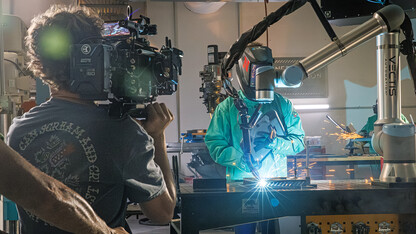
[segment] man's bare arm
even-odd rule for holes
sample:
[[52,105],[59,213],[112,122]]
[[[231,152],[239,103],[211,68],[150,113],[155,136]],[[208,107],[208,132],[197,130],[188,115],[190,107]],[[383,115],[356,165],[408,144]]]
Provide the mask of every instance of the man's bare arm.
[[165,129],[173,119],[174,117],[165,104],[154,103],[147,106],[148,119],[141,123],[149,135],[154,139],[155,155],[154,161],[158,164],[161,169],[167,187],[167,191],[154,199],[140,204],[141,207],[145,215],[153,221],[159,223],[167,223],[172,219],[174,210],[176,203],[176,190],[172,174],[167,156],[167,153],[165,139]]
[[64,230],[75,233],[128,233],[122,228],[110,229],[104,221],[98,217],[89,204],[78,194],[60,182],[39,171],[16,152],[6,145],[4,142],[0,141],[0,193],[40,218],[57,227]]

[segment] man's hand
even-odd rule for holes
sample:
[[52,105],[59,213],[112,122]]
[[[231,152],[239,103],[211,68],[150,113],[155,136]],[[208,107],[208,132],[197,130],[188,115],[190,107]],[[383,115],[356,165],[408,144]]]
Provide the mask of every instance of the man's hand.
[[171,112],[166,106],[164,103],[153,103],[146,106],[146,111],[148,115],[147,119],[143,121],[139,121],[140,125],[141,124],[148,134],[154,138],[163,135],[164,131],[168,125],[172,122],[174,118],[172,113]]

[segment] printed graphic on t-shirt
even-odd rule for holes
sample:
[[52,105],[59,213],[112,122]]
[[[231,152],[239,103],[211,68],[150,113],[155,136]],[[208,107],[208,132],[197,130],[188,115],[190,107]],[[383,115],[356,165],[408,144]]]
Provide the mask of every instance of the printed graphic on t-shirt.
[[[34,159],[32,163],[43,172],[59,180],[79,193],[92,205],[101,191],[97,185],[100,180],[100,169],[96,162],[97,158],[96,150],[90,138],[86,135],[86,130],[70,122],[60,121],[62,122],[51,122],[33,130],[25,135],[19,143],[19,153],[23,154],[34,153]],[[84,153],[86,161],[81,163],[88,163],[88,175],[75,175],[70,173],[67,169],[71,166],[71,155],[74,155],[77,149],[81,149]],[[80,176],[86,177],[88,181],[87,189],[81,194]],[[27,212],[30,218],[35,222],[39,222],[39,219]],[[80,162],[74,162],[75,166]],[[41,141],[36,139],[42,137]]]

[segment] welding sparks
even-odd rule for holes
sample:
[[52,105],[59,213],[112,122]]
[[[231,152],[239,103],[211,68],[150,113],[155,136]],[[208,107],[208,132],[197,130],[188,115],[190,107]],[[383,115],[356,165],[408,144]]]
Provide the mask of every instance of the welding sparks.
[[258,181],[257,184],[258,187],[262,187],[263,188],[267,186],[267,181],[263,179],[262,179]]
[[363,138],[364,137],[360,135],[354,132],[355,133],[333,133],[328,135],[338,136],[337,141],[344,140],[355,139],[359,138]]

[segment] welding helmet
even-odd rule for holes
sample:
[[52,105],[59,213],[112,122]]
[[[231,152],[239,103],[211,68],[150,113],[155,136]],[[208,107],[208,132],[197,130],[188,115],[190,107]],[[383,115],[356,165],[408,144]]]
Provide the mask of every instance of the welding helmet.
[[[237,75],[237,79],[242,90],[245,96],[249,99],[253,101],[273,101],[274,80],[276,76],[273,66],[274,59],[273,58],[271,49],[265,46],[258,45],[258,46],[247,47],[238,62],[238,66],[236,68]],[[267,97],[263,100],[260,94],[265,90],[267,90]],[[266,79],[260,78],[264,82],[259,83],[259,76],[263,77],[267,77]],[[257,82],[255,81],[257,76]],[[256,95],[256,90],[257,92],[257,98]]]

